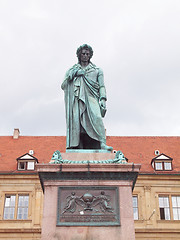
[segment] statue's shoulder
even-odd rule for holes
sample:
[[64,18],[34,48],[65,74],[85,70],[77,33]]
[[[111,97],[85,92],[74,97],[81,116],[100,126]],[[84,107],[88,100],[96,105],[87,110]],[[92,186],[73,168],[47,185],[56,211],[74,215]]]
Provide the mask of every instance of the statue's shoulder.
[[89,63],[91,64],[89,64],[91,68],[98,69],[99,69],[96,65],[91,62]]
[[76,68],[78,68],[78,65],[80,64],[75,64],[70,68],[69,68],[67,72],[68,72]]
[[104,72],[103,71],[100,67],[98,67],[94,64],[91,62],[90,64],[92,65],[90,66],[100,72]]
[[65,75],[66,77],[69,76],[70,73],[73,73],[71,72],[79,68],[79,64],[76,64],[74,65],[70,68],[67,70]]
[[71,69],[75,69],[80,68],[80,64],[74,64],[71,68]]

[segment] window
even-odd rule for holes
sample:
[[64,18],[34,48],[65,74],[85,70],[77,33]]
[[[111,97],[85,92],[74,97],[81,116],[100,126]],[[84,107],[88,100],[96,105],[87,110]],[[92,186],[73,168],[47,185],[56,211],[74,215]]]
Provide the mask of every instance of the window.
[[12,195],[7,195],[5,196],[4,213],[4,218],[5,220],[12,219],[19,219],[23,220],[28,219],[28,213],[29,199],[29,195],[21,195],[16,194]]
[[19,161],[18,164],[18,170],[34,170],[34,167],[35,165],[33,161]]
[[18,170],[25,170],[26,168],[26,162],[19,162],[18,165]]
[[158,170],[163,170],[163,167],[162,162],[155,162],[155,169]]
[[172,169],[172,160],[174,160],[170,157],[164,154],[161,154],[156,157],[152,159],[151,163],[153,168],[157,171],[171,171]]
[[[38,159],[28,153],[25,154],[21,156],[16,159],[17,161],[17,169],[21,171],[24,170],[26,170],[31,171],[35,169],[35,163],[38,163]],[[33,150],[30,151],[33,153]]]
[[172,170],[172,163],[170,162],[155,162],[155,170]]
[[27,170],[34,170],[34,162],[27,162]]
[[15,203],[16,195],[8,195],[10,196],[6,196],[5,199],[4,215],[4,219],[14,219],[15,207]]
[[180,196],[172,196],[172,204],[173,216],[173,220],[180,220]]
[[29,196],[27,195],[22,195],[18,196],[18,208],[17,215],[17,219],[28,219],[28,210],[29,200]]
[[172,166],[171,162],[164,162],[164,170],[172,170]]
[[170,220],[170,214],[169,201],[169,197],[167,196],[160,196],[159,199],[159,203],[160,215],[160,219],[163,220]]
[[139,216],[138,218],[138,196],[133,196],[133,208],[134,220],[138,220]]

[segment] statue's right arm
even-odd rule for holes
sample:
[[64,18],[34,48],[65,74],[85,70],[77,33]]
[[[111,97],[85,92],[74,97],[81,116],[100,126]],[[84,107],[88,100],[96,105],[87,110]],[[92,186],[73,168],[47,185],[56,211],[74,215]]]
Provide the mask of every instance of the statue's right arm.
[[65,78],[62,84],[61,85],[61,89],[64,90],[65,90],[66,86],[67,88],[68,81],[68,77],[65,77]]
[[65,78],[61,86],[62,89],[64,90],[67,86],[69,82],[73,80],[76,75],[77,71],[77,69],[76,68],[73,68],[69,69],[66,73]]

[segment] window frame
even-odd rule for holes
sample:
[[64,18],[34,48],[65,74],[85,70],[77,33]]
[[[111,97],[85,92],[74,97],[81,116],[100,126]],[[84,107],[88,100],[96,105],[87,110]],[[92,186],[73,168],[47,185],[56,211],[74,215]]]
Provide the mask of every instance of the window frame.
[[[31,210],[30,205],[31,207],[31,196],[30,192],[9,192],[4,194],[4,200],[2,216],[2,220],[7,221],[25,221],[30,220]],[[28,208],[27,206],[28,210],[27,217],[26,219],[19,219],[18,216],[18,208],[19,196],[28,196]],[[5,204],[7,195],[8,196],[15,196],[15,201],[14,214],[14,218],[10,218],[6,219],[4,218],[5,214],[5,207],[6,209]]]
[[[18,198],[17,202],[18,200],[17,211],[17,220],[27,220],[28,218],[29,202],[29,195],[20,194],[19,193]],[[22,201],[21,199],[20,201],[20,197],[23,197]],[[20,211],[20,209],[22,213],[21,214],[19,213]],[[20,215],[22,215],[22,218],[20,218]],[[27,197],[28,197],[28,199],[24,199]],[[23,204],[21,205],[20,203],[22,202]],[[27,213],[25,213],[26,211],[27,209]],[[27,201],[27,206],[26,204]],[[26,219],[25,217],[26,215]]]
[[[159,217],[159,221],[180,221],[180,213],[179,215],[179,219],[174,219],[173,206],[173,202],[172,197],[179,197],[180,199],[180,195],[179,192],[174,192],[176,193],[158,193],[157,197],[158,201],[157,200],[158,204],[157,207],[158,205]],[[163,219],[161,219],[160,209],[159,202],[159,197],[168,197],[169,203],[169,210],[170,218],[169,220]],[[180,206],[178,206],[178,209],[180,209]]]
[[[169,161],[164,161],[163,164],[164,171],[172,171],[172,160],[171,162]],[[171,169],[166,169],[165,166],[166,163],[170,163]]]
[[[155,160],[155,170],[158,171],[163,171],[163,162],[158,161],[157,163]],[[157,168],[158,163],[159,164],[161,164],[161,169],[159,168]]]
[[[27,161],[26,166],[27,171],[34,171],[35,169],[35,162],[33,161]],[[33,163],[33,169],[29,169],[29,163]]]
[[[16,194],[6,194],[5,197],[4,202],[3,215],[3,219],[6,220],[11,220],[15,218],[15,214],[16,202]],[[6,209],[14,209],[13,214],[13,218],[5,218],[5,213],[6,215],[5,211],[6,213]],[[11,199],[14,195],[15,197],[14,205],[11,205]],[[6,203],[8,198],[10,198],[9,202],[9,206],[6,206]],[[11,215],[9,211],[11,210],[9,210],[7,214],[8,216]]]
[[[166,161],[162,160],[163,161],[157,160],[159,161],[154,161],[154,169],[157,171],[172,171],[173,170],[172,161],[168,161],[170,160]],[[165,169],[165,163],[170,163],[171,165],[171,169]],[[161,163],[162,165],[162,169],[157,169],[156,166],[157,163]]]
[[[139,219],[139,206],[138,202],[139,204],[138,194],[134,194],[132,197],[132,200],[133,202],[134,203],[133,199],[134,198],[138,199],[137,200],[137,206],[134,206],[134,204],[133,205],[133,217],[134,221],[140,220]],[[134,209],[137,209],[137,219],[135,219]]]
[[[180,200],[179,202],[179,206],[173,206],[173,202],[172,198],[175,197],[180,199],[180,195],[176,194],[172,194],[171,197],[172,205],[172,216],[174,221],[176,221],[180,220]],[[178,214],[178,219],[174,219],[174,211],[173,210],[175,209],[179,210],[177,216]]]
[[[159,205],[158,203],[159,210],[159,214],[160,220],[164,220],[167,221],[172,219],[171,209],[170,200],[170,196],[167,194],[168,195],[164,194],[162,195],[158,195],[158,201]],[[161,207],[160,206],[160,198],[167,198],[168,200],[168,207],[165,206]],[[169,219],[166,219],[166,213],[165,209],[168,209],[169,211]],[[161,218],[162,215],[161,209],[164,209],[164,213],[163,214],[164,214],[164,218]]]
[[[26,168],[27,164],[25,161],[18,161],[18,170],[21,171],[25,171],[27,167]],[[23,163],[24,163],[24,169],[20,168],[20,164]]]
[[[17,170],[20,171],[34,171],[35,169],[35,161],[33,160],[18,160],[17,163]],[[32,163],[31,162],[33,163],[33,169],[29,169],[28,167],[28,163]],[[24,169],[20,168],[20,163],[24,163],[24,167],[25,165]]]

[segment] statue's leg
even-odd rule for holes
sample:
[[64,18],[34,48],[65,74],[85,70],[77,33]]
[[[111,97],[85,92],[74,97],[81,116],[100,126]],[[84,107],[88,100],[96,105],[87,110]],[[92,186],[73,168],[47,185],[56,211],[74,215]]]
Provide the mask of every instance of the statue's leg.
[[78,149],[83,149],[83,142],[81,134],[80,135],[80,141],[78,147]]
[[105,145],[107,144],[103,142],[100,143],[101,149],[109,151],[112,151],[113,149],[113,147]]
[[81,133],[80,138],[80,143],[82,147],[82,149],[101,149],[100,144],[100,142],[96,140],[89,137],[87,133]]
[[78,148],[81,149],[100,149],[100,142],[94,139],[93,139],[90,137],[89,136],[86,132],[84,128],[83,128],[81,124],[80,129],[80,142]]

